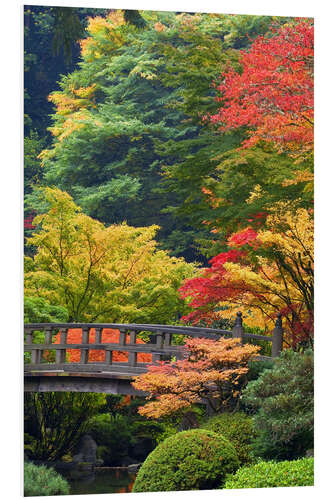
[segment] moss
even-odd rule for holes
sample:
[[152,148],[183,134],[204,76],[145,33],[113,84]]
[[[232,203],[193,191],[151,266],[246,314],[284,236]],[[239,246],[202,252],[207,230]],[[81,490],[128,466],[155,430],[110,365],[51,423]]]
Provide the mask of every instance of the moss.
[[201,429],[187,430],[170,437],[160,444],[147,458],[140,469],[133,488],[133,492],[163,491],[196,490],[216,488],[225,479],[226,475],[236,471],[239,466],[239,462],[235,449],[231,443],[223,437],[211,431]]
[[232,476],[227,479],[221,488],[226,489],[257,488],[283,487],[300,486],[312,486],[314,483],[314,458],[304,458],[293,461],[285,461],[276,463],[272,462],[261,462],[255,465],[241,468]]
[[238,456],[241,465],[249,464],[252,462],[251,453],[251,443],[255,436],[253,422],[252,418],[241,412],[235,413],[225,413],[212,417],[201,425],[201,428],[207,429],[213,431],[229,440],[234,446]]

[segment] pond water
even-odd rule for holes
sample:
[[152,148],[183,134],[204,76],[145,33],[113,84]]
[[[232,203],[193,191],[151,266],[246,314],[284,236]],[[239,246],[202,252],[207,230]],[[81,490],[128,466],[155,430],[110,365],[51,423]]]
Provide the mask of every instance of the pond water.
[[111,469],[103,471],[95,471],[95,473],[75,479],[66,476],[66,478],[70,485],[70,495],[117,493],[126,493],[131,492],[135,480],[136,474],[130,473],[125,469]]

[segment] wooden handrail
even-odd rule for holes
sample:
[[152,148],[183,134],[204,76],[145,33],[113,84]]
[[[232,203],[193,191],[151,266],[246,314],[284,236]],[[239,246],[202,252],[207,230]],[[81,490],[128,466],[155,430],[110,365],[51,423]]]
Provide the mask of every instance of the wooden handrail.
[[[171,344],[173,335],[181,335],[196,338],[205,338],[217,340],[222,337],[230,337],[237,338],[241,343],[246,339],[272,342],[272,357],[278,356],[282,349],[283,333],[281,319],[279,315],[272,336],[267,336],[245,333],[242,322],[242,316],[238,312],[235,325],[232,331],[199,327],[175,325],[100,323],[32,323],[24,325],[26,336],[25,352],[31,352],[30,360],[25,364],[25,372],[42,371],[67,371],[71,372],[86,371],[119,371],[129,370],[133,375],[146,370],[148,365],[160,361],[162,356],[168,357],[173,356],[177,359],[183,359],[185,354],[183,346]],[[119,330],[119,341],[110,343],[101,341],[103,329]],[[139,332],[148,332],[156,338],[156,343],[135,343]],[[68,331],[74,329],[82,329],[82,342],[68,343]],[[80,361],[76,363],[66,362],[66,352],[71,349],[80,349]],[[105,351],[105,361],[89,361],[89,352],[95,350]],[[112,351],[128,353],[128,362],[113,361]],[[35,331],[45,331],[45,343],[33,344],[33,335]],[[56,352],[55,362],[44,362],[43,355],[44,351]],[[138,353],[153,355],[151,363],[138,362]],[[52,332],[60,333],[60,344],[52,343]],[[90,328],[95,330],[95,343],[89,343]],[[258,356],[258,359],[270,359],[264,356]]]

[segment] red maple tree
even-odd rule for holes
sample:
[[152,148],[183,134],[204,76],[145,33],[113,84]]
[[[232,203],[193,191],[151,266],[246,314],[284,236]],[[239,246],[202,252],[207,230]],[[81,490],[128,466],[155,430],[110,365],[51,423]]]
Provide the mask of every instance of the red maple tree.
[[257,37],[248,51],[240,51],[241,73],[237,72],[232,68],[222,74],[219,83],[213,83],[219,94],[217,99],[222,105],[215,115],[210,116],[211,122],[218,124],[222,130],[236,129],[247,126],[248,138],[243,143],[244,148],[252,147],[261,140],[276,145],[280,151],[289,151],[303,154],[312,150],[313,146],[314,85],[313,76],[314,42],[314,28],[312,19],[300,19],[293,23],[287,24],[276,30],[273,26],[267,35]]

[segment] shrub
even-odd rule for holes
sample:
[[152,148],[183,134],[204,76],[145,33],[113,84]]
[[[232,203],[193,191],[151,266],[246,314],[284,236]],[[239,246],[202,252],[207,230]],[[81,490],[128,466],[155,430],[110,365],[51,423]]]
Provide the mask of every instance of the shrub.
[[222,487],[224,489],[257,488],[282,487],[295,486],[312,486],[314,483],[314,458],[304,458],[293,461],[285,461],[276,463],[272,462],[260,462],[252,466],[239,468],[233,476],[229,476]]
[[248,365],[249,369],[249,370],[246,377],[247,377],[248,382],[252,381],[257,380],[264,370],[271,370],[274,366],[274,361],[273,359],[271,360],[266,360],[258,361],[250,360]]
[[54,469],[43,466],[37,466],[32,463],[25,462],[24,467],[24,496],[40,496],[63,495],[70,494],[70,488],[68,482],[59,474]]
[[229,440],[235,448],[241,465],[248,464],[252,462],[250,453],[251,449],[251,443],[255,436],[253,425],[253,419],[242,412],[235,413],[225,413],[212,417],[200,427],[206,429],[213,431]]
[[313,447],[313,427],[314,423],[313,408],[313,351],[308,350],[303,353],[295,352],[289,350],[281,353],[271,370],[265,370],[257,380],[249,383],[243,393],[242,400],[256,412],[254,416],[254,427],[257,435],[253,443],[253,450],[256,455],[265,458],[282,460],[299,458],[305,455],[306,450]]
[[140,469],[132,490],[134,492],[195,490],[215,488],[225,479],[226,474],[234,472],[240,466],[234,446],[226,439],[211,431],[200,429],[187,430],[170,437],[160,444],[147,458]]

